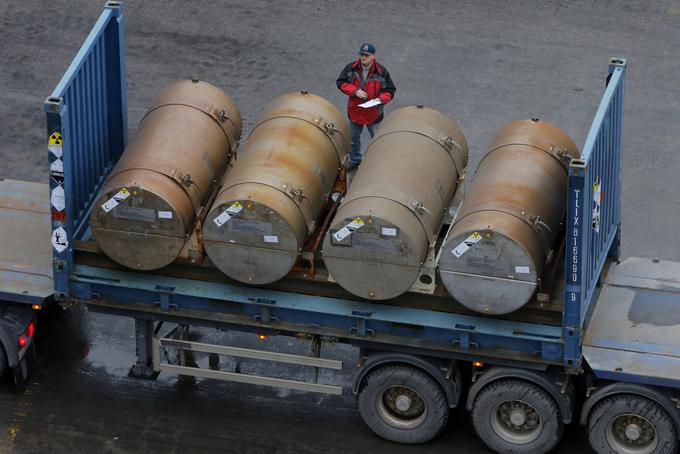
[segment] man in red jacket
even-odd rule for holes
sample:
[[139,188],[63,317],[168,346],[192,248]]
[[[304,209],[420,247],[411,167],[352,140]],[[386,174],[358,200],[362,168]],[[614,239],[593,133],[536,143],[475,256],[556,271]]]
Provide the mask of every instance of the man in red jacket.
[[[351,139],[350,157],[347,163],[347,169],[350,170],[359,165],[362,159],[360,138],[364,125],[372,138],[383,117],[383,106],[393,99],[396,89],[386,68],[377,62],[375,56],[376,50],[373,44],[364,42],[359,51],[359,59],[346,65],[336,82],[338,88],[349,97],[348,102],[348,116],[350,121]],[[377,105],[370,107],[361,107],[362,104],[372,100],[380,101]]]

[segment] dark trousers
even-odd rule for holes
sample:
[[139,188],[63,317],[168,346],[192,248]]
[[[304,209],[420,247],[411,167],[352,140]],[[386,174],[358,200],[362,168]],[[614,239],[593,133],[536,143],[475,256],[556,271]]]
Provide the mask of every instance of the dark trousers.
[[361,162],[363,155],[362,157],[360,138],[362,132],[364,127],[365,126],[368,131],[371,138],[373,138],[376,130],[377,130],[380,123],[376,123],[369,125],[364,125],[358,124],[350,121],[351,143],[350,154],[349,159],[353,164],[357,164]]

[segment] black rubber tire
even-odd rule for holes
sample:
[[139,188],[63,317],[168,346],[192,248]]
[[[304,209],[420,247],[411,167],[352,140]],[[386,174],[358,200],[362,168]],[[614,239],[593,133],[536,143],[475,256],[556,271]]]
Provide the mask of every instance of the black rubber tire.
[[[365,423],[375,434],[390,441],[408,444],[421,444],[429,441],[438,435],[445,427],[448,419],[449,411],[445,394],[440,385],[428,374],[411,366],[384,366],[370,372],[363,381],[357,397],[357,403],[359,411]],[[423,420],[414,428],[402,428],[396,427],[384,419],[379,409],[380,405],[378,398],[382,399],[384,392],[389,388],[396,386],[408,387],[419,395],[424,403]]]
[[[558,406],[548,392],[536,385],[522,380],[507,379],[493,382],[481,390],[475,399],[471,414],[473,425],[480,439],[493,451],[504,454],[546,453],[553,449],[559,442],[563,433],[563,420]],[[541,418],[542,428],[536,439],[523,444],[513,443],[502,438],[491,425],[498,405],[508,400],[518,400],[530,405]]]
[[669,454],[676,453],[680,447],[678,441],[677,430],[670,416],[660,405],[653,401],[644,397],[630,394],[622,394],[606,398],[596,404],[590,412],[587,425],[588,439],[591,447],[597,454],[613,454],[619,452],[607,441],[607,433],[610,424],[616,417],[627,414],[638,415],[645,418],[655,427],[656,433],[659,438],[657,447],[653,452],[657,454]]

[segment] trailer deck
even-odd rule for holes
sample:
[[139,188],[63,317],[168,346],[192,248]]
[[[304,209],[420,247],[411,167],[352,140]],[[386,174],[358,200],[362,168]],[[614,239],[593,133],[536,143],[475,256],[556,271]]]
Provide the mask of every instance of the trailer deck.
[[48,239],[51,234],[49,191],[48,185],[0,178],[0,300],[23,302],[41,305],[47,297],[53,294],[54,290],[52,275],[52,252]]
[[583,343],[583,355],[597,377],[604,379],[672,387],[680,387],[680,346],[677,342],[680,338],[680,263],[638,258],[629,258],[616,265],[607,273],[604,285],[585,332]]

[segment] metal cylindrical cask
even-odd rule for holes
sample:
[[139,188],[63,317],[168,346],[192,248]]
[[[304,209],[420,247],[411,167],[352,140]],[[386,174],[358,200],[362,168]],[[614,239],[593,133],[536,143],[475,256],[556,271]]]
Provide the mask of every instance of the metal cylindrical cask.
[[480,163],[471,185],[441,252],[439,264],[440,276],[448,291],[458,302],[475,311],[491,314],[504,314],[517,310],[529,301],[535,291],[565,214],[568,164],[572,158],[578,158],[580,154],[574,142],[559,128],[547,122],[532,119],[509,122],[495,135],[488,152]]
[[163,91],[154,101],[142,120],[135,137],[131,140],[98,196],[90,217],[90,225],[97,244],[113,260],[130,268],[144,270],[157,269],[170,263],[178,256],[194,227],[196,215],[215,181],[219,179],[241,135],[242,125],[240,113],[232,99],[222,91],[210,84],[194,80],[176,82]]
[[377,134],[368,147],[361,165],[347,193],[332,222],[323,244],[323,259],[330,274],[344,289],[360,297],[377,300],[393,298],[407,291],[415,281],[428,252],[428,247],[435,239],[445,211],[457,187],[458,182],[467,164],[468,150],[466,139],[455,122],[434,109],[416,106],[397,109],[385,118]]
[[228,276],[244,283],[259,284],[271,283],[285,276],[293,266],[326,201],[349,149],[350,139],[348,123],[338,109],[321,97],[304,92],[286,94],[277,98],[268,105],[243,147],[233,168],[224,177],[221,188],[202,227],[203,240],[207,254],[215,265]]

